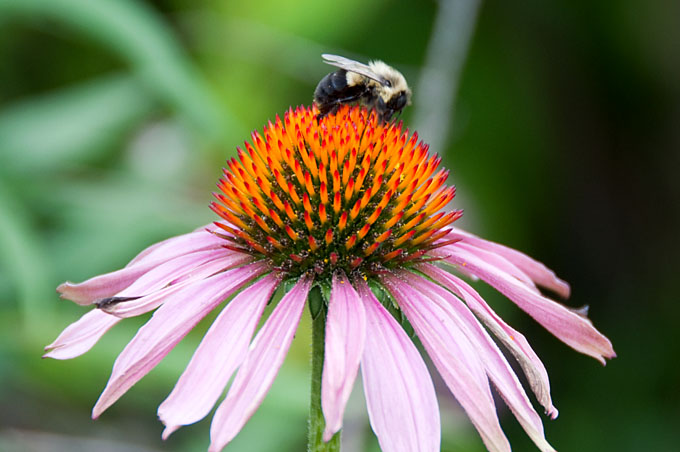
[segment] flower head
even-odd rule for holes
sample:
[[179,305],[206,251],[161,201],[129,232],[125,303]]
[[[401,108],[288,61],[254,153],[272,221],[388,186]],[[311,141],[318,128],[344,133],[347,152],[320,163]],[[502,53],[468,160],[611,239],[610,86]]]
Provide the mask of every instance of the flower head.
[[330,281],[331,276],[337,269],[348,275],[354,272],[367,275],[412,265],[423,260],[425,253],[446,243],[440,240],[451,231],[444,228],[461,216],[461,211],[439,212],[454,196],[456,188],[444,186],[449,172],[438,169],[441,158],[428,155],[428,146],[418,140],[417,132],[411,136],[399,126],[378,122],[375,115],[366,116],[365,110],[347,108],[317,125],[312,109],[299,109],[288,113],[283,121],[270,122],[264,131],[264,137],[255,131],[252,135],[253,145],[245,143],[246,152],[238,148],[238,159],[232,159],[218,184],[220,192],[210,207],[226,221],[215,225],[227,232],[223,236],[232,250],[267,260],[271,266],[294,278],[310,272],[320,281]]
[[[517,251],[489,242],[450,225],[462,215],[460,210],[443,210],[455,196],[455,189],[444,184],[449,172],[439,169],[440,159],[399,124],[382,123],[364,109],[345,107],[317,122],[314,109],[300,107],[271,122],[228,162],[211,207],[222,219],[192,233],[166,240],[143,251],[123,269],[78,284],[64,283],[58,289],[62,296],[80,304],[97,306],[68,328],[47,349],[46,357],[69,359],[88,351],[108,329],[124,318],[156,310],[117,358],[109,381],[92,412],[95,419],[147,373],[208,313],[232,296],[208,330],[171,394],[159,407],[159,417],[166,426],[163,437],[206,416],[235,376],[214,416],[211,429],[211,450],[221,450],[240,430],[265,397],[287,353],[311,289],[319,285],[326,296],[321,315],[326,315],[325,352],[321,393],[327,441],[341,428],[344,409],[360,367],[371,424],[384,451],[439,451],[440,419],[433,384],[423,359],[401,324],[409,322],[447,385],[467,413],[490,451],[511,450],[498,421],[489,381],[494,385],[529,436],[542,451],[553,450],[544,437],[542,423],[512,368],[495,343],[491,333],[510,351],[525,373],[532,391],[549,416],[555,417],[546,370],[524,337],[501,319],[461,275],[483,280],[497,289],[568,345],[603,362],[615,355],[609,341],[595,329],[582,312],[569,309],[543,295],[538,286],[567,298],[570,288],[543,265]],[[262,327],[255,333],[263,311],[278,287],[290,287]]]

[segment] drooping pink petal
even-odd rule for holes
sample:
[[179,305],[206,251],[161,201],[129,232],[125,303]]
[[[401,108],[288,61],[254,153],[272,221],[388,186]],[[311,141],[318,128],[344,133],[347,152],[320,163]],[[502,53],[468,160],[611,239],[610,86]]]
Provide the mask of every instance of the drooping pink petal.
[[[85,353],[115,324],[123,317],[127,317],[129,313],[137,315],[155,308],[159,304],[153,305],[147,304],[147,309],[132,311],[133,305],[123,306],[110,306],[103,310],[93,310],[65,329],[55,342],[45,348],[49,351],[43,356],[57,359],[70,359]],[[165,285],[180,277],[188,275],[198,276],[202,274],[206,276],[212,273],[190,271],[196,266],[200,266],[202,262],[213,260],[219,256],[226,256],[221,261],[220,267],[214,267],[208,272],[214,272],[215,268],[227,268],[231,266],[244,263],[251,259],[249,256],[218,248],[195,252],[174,258],[150,270],[125,289],[115,295],[121,297],[142,295]],[[123,315],[110,315],[110,311],[115,311],[119,309]],[[167,290],[162,296],[167,296]],[[137,304],[141,302],[134,300]]]
[[279,281],[275,275],[270,274],[245,289],[233,298],[222,311],[210,327],[170,395],[159,407],[158,416],[166,426],[162,436],[164,440],[180,426],[194,423],[206,416],[222,393],[233,373],[246,356],[250,341],[264,309],[277,286]]
[[494,242],[483,239],[463,230],[454,227],[447,239],[456,238],[461,238],[463,242],[474,246],[478,248],[493,252],[503,257],[512,263],[530,277],[534,282],[540,286],[551,290],[563,298],[568,298],[570,294],[570,288],[568,283],[557,277],[553,271],[549,269],[543,264],[533,259],[527,255],[516,250]]
[[222,301],[249,281],[263,273],[267,268],[261,261],[247,266],[228,271],[186,286],[166,298],[163,305],[156,311],[148,322],[142,326],[115,361],[110,379],[95,406],[92,415],[95,419],[162,360],[167,354],[199,321]]
[[[175,244],[186,239],[186,241],[192,245],[202,246],[206,244],[197,245],[197,243],[206,241],[209,243],[213,243],[218,247],[224,243],[212,233],[218,228],[213,224],[208,224],[195,229],[190,233],[174,237],[172,237],[156,243],[148,247],[136,255],[126,266],[131,266],[138,263],[143,260],[149,255],[164,247]],[[203,233],[207,232],[213,237],[208,237]]]
[[109,273],[97,276],[77,284],[67,281],[59,285],[57,289],[62,299],[68,299],[80,305],[86,305],[91,304],[98,300],[112,296],[131,284],[142,275],[155,266],[152,264],[139,264]]
[[432,360],[449,388],[466,412],[490,452],[510,452],[510,445],[500,426],[487,376],[476,347],[471,343],[466,332],[460,329],[447,312],[419,291],[412,288],[409,283],[392,274],[386,274],[382,276],[383,283],[406,315]]
[[446,261],[452,264],[465,267],[468,271],[473,273],[505,295],[558,338],[576,350],[597,359],[605,365],[605,358],[612,358],[616,356],[610,341],[596,329],[585,315],[560,304],[528,289],[512,277],[490,265],[476,255],[466,250],[448,247]]
[[416,347],[400,326],[375,297],[366,283],[360,279],[356,283],[366,311],[366,340],[361,365],[365,396],[371,425],[384,452],[434,452],[440,450],[440,425],[439,409],[433,384],[426,366]]
[[79,356],[90,350],[99,339],[112,327],[122,319],[105,313],[99,310],[95,309],[84,315],[77,321],[68,326],[57,338],[53,343],[45,347],[46,353],[42,356],[45,358],[50,358],[62,360],[69,359]]
[[287,353],[301,317],[313,279],[305,275],[281,300],[257,335],[250,347],[247,357],[239,369],[225,399],[216,410],[211,426],[211,443],[209,450],[213,452],[222,450],[234,437],[257,409],[271,386]]
[[147,295],[177,282],[177,280],[192,272],[196,268],[208,262],[221,258],[229,257],[239,262],[241,257],[247,255],[220,248],[194,252],[179,256],[161,264],[144,274],[129,286],[114,295],[117,297],[138,297]]
[[485,301],[469,284],[452,274],[431,264],[422,264],[418,268],[434,280],[446,287],[465,301],[468,306],[475,314],[507,348],[513,355],[522,368],[534,393],[548,415],[553,419],[557,417],[558,411],[552,404],[548,374],[543,364],[522,334],[511,327],[497,315]]
[[[252,260],[250,256],[239,253],[229,252],[225,257],[212,260],[196,267],[189,272],[182,274],[180,278],[172,284],[149,294],[138,298],[116,303],[102,305],[101,309],[109,313],[118,317],[125,318],[137,316],[149,312],[164,303],[166,299],[179,291],[184,290],[184,287],[192,285],[198,281],[209,277],[215,274]],[[134,297],[135,292],[125,290],[119,293],[118,296],[125,296]]]
[[343,272],[339,271],[333,276],[331,293],[326,321],[324,365],[323,369],[321,402],[326,424],[323,441],[329,441],[335,433],[341,429],[344,410],[355,380],[363,351],[366,331],[366,322],[364,308],[360,297]]
[[529,289],[539,294],[540,292],[530,277],[501,255],[479,248],[477,248],[463,241],[459,241],[449,246],[458,249],[463,249],[475,253],[485,260],[489,264],[514,277],[525,285]]
[[442,287],[410,272],[404,271],[399,274],[407,283],[438,305],[447,316],[449,321],[453,322],[468,338],[477,351],[478,355],[484,366],[488,377],[492,381],[507,404],[524,429],[541,451],[546,452],[554,452],[553,448],[545,439],[541,420],[531,404],[518,378],[497,346],[466,305],[453,294]]
[[225,241],[204,230],[190,233],[169,239],[153,246],[151,250],[142,252],[134,259],[135,263],[117,271],[97,276],[77,284],[66,282],[60,285],[57,289],[62,298],[71,300],[78,304],[83,305],[91,304],[97,300],[110,297],[114,295],[130,285],[142,275],[162,263],[181,255],[210,248],[219,248]]

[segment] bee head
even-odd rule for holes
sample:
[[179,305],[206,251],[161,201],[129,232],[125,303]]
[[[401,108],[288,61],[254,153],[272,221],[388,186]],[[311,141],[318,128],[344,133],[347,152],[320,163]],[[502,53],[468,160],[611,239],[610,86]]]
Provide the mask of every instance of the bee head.
[[397,111],[402,109],[410,103],[411,92],[403,75],[395,69],[381,61],[373,61],[368,64],[374,73],[380,76],[382,80],[379,94],[386,106],[391,109]]
[[400,91],[393,94],[386,104],[387,108],[394,111],[399,111],[403,109],[410,101],[409,96],[407,91]]

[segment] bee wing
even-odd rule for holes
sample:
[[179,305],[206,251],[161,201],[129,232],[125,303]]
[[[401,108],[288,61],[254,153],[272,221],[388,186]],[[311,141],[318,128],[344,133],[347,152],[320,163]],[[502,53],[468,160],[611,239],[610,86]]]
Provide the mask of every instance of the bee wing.
[[325,63],[331,65],[344,69],[350,72],[354,72],[363,75],[380,83],[385,85],[385,79],[372,71],[368,65],[340,56],[331,54],[322,54]]

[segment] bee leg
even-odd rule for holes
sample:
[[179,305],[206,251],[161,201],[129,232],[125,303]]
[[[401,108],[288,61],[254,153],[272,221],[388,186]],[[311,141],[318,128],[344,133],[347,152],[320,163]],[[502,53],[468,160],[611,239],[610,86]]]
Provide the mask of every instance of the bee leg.
[[384,110],[380,116],[381,116],[381,120],[385,122],[389,122],[391,119],[394,113],[394,110],[390,109],[385,109],[387,110]]
[[379,123],[381,123],[389,121],[389,115],[391,115],[383,100],[377,95],[373,100],[369,107],[376,115]]
[[341,101],[339,101],[335,102],[331,108],[324,108],[316,117],[317,121],[317,125],[321,119],[330,114],[335,114],[343,103],[342,99]]

